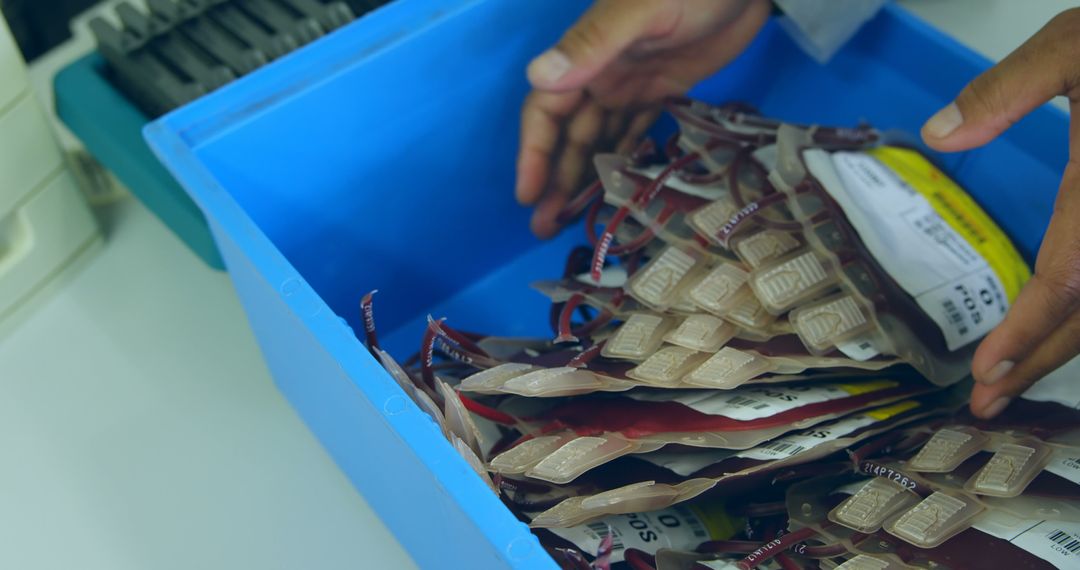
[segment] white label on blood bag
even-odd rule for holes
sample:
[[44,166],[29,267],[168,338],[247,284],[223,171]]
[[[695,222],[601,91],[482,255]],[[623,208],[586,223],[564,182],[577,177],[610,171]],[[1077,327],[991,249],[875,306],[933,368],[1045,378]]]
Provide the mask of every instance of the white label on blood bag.
[[1065,450],[1058,450],[1051,456],[1051,460],[1045,469],[1074,483],[1080,484],[1080,452],[1076,448]]
[[873,358],[881,354],[870,339],[858,337],[851,340],[837,344],[837,349],[847,357],[860,362],[864,362]]
[[822,443],[828,442],[850,434],[862,428],[888,419],[918,406],[914,401],[905,401],[899,403],[865,412],[805,430],[785,435],[750,449],[742,451],[723,449],[706,449],[689,452],[660,450],[634,456],[638,458],[668,469],[682,476],[688,476],[700,470],[730,457],[737,457],[764,460],[774,460],[783,459],[811,449]]
[[586,272],[575,276],[575,280],[586,285],[607,288],[616,288],[623,287],[627,281],[628,275],[625,267],[621,266],[607,266],[602,269],[599,281],[594,281],[590,272]]
[[551,532],[572,543],[589,556],[595,556],[604,537],[610,532],[613,536],[612,562],[622,562],[626,548],[636,548],[653,554],[662,547],[680,550],[690,550],[711,539],[704,524],[692,510],[682,506],[658,511],[611,516],[590,523],[568,528],[550,528]]
[[1023,398],[1027,400],[1056,402],[1074,409],[1080,409],[1080,390],[1077,390],[1075,381],[1080,372],[1080,356],[1067,363],[1035,383],[1022,394]]
[[921,308],[932,317],[942,330],[949,350],[954,350],[989,333],[992,328],[1001,322],[1008,307],[1000,282],[991,269],[987,268],[959,278],[938,288],[925,293],[916,299]]
[[893,381],[875,381],[849,385],[833,384],[793,386],[778,385],[747,387],[728,391],[696,390],[677,392],[630,392],[627,396],[642,401],[674,401],[704,414],[722,416],[741,421],[750,421],[775,415],[804,406],[844,398],[856,394],[892,388],[898,384]]
[[1001,321],[1009,307],[1002,283],[985,258],[944,220],[924,196],[910,187],[885,165],[867,154],[855,152],[837,152],[830,155],[818,148],[804,153],[809,169],[838,203],[866,246],[880,265],[919,305],[942,330],[949,350],[955,350],[983,336]]
[[707,467],[734,455],[736,451],[725,449],[704,449],[700,451],[688,452],[680,451],[676,452],[663,450],[633,456],[637,458],[668,469],[681,476],[688,476]]
[[1015,545],[1053,564],[1059,568],[1076,567],[1080,562],[1080,522],[1050,521],[1044,521],[1019,536],[1011,541]]
[[811,449],[820,444],[840,438],[861,428],[874,424],[877,420],[862,413],[836,422],[786,435],[737,454],[738,457],[762,460],[774,460],[787,458]]
[[1052,564],[1058,568],[1080,568],[1080,521],[1052,521],[1022,520],[999,511],[991,510],[976,518],[972,524],[973,528],[1007,541],[1020,548]]
[[[725,183],[716,183],[705,185],[690,184],[683,180],[677,175],[671,175],[664,180],[665,185],[682,193],[706,199],[712,201],[728,196],[730,194]],[[631,172],[635,172],[654,180],[665,169],[666,165],[655,165],[641,168],[630,168]]]

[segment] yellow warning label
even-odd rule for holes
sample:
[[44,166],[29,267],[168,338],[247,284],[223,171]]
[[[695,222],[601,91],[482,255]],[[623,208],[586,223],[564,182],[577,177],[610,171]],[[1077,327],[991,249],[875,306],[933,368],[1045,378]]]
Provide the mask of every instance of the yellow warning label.
[[906,400],[900,402],[865,412],[865,415],[879,421],[885,420],[900,414],[919,407],[919,402],[912,400]]
[[899,386],[899,382],[892,380],[874,380],[865,382],[838,384],[835,386],[853,396],[879,391],[889,389]]
[[1001,282],[1010,303],[1015,299],[1021,288],[1031,276],[1030,269],[1006,235],[975,201],[959,186],[917,151],[902,148],[885,146],[871,150],[870,154],[897,174],[905,183],[924,197],[947,224],[975,249],[987,262]]
[[725,540],[730,538],[742,529],[745,521],[740,517],[734,516],[727,512],[724,504],[720,502],[706,502],[704,503],[692,504],[688,507],[699,519],[705,527],[711,540]]

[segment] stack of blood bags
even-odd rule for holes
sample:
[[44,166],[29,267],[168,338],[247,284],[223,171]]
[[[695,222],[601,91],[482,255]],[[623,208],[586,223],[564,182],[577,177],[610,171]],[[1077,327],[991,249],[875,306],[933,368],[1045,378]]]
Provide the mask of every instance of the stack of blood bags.
[[399,384],[442,428],[447,438],[515,514],[532,526],[552,557],[564,568],[698,569],[705,568],[982,568],[999,561],[1013,567],[1061,567],[1080,558],[1080,413],[1057,404],[1021,402],[994,423],[979,423],[962,412],[973,344],[997,323],[1030,273],[1006,236],[966,193],[915,150],[892,144],[871,127],[831,128],[780,123],[739,105],[716,106],[680,99],[667,104],[680,129],[662,147],[646,142],[631,155],[597,155],[596,178],[561,214],[566,222],[581,216],[590,245],[569,252],[561,277],[532,285],[551,300],[551,338],[511,339],[457,330],[430,317],[418,354],[400,364],[378,347],[370,294],[363,303],[368,346]]

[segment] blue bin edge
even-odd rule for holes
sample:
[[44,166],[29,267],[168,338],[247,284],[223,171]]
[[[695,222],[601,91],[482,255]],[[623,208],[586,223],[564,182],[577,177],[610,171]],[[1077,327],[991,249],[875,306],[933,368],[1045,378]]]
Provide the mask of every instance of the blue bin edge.
[[[426,2],[419,11],[396,10],[401,3],[391,3],[354,22],[382,18],[384,34],[368,36],[363,43],[315,61],[300,62],[311,55],[311,44],[147,125],[142,132],[151,149],[205,212],[225,262],[278,385],[293,406],[417,564],[423,568],[504,568],[550,570],[558,568],[528,527],[515,518],[446,440],[436,424],[412,402],[358,341],[351,328],[334,313],[194,155],[190,141],[210,137],[220,126],[241,124],[249,113],[258,113],[309,82],[324,81],[333,75],[337,56],[351,64],[359,61],[355,54],[370,58],[442,21],[467,10],[475,1],[438,0]],[[293,345],[292,361],[305,361],[310,376],[326,382],[326,397],[310,402],[311,385],[294,386],[275,371],[294,363],[278,362],[268,348],[272,325],[261,327],[246,300],[260,285],[258,280],[271,285],[284,303],[279,318],[300,321],[310,334]],[[381,457],[383,468],[402,475],[378,478],[344,464],[350,454],[365,453],[337,437],[317,424],[317,416],[338,405],[342,426],[359,416],[366,421],[365,431],[351,431],[358,438],[405,442],[397,457]],[[441,517],[438,528],[423,527],[413,516]],[[402,481],[419,472],[422,482],[402,489]],[[234,101],[259,101],[251,105],[233,106]],[[267,101],[261,94],[274,93]]]

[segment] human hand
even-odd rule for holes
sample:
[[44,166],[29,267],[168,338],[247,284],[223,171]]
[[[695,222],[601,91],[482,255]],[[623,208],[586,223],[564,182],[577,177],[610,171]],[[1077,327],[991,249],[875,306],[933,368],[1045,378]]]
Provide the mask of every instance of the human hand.
[[977,147],[989,142],[1028,113],[1058,94],[1069,97],[1071,104],[1070,157],[1057,195],[1054,211],[1036,261],[1034,273],[1001,323],[984,339],[975,354],[972,367],[976,382],[971,399],[971,412],[986,419],[997,415],[1018,395],[1035,382],[1080,353],[1080,153],[1080,29],[1080,9],[1072,9],[1058,15],[1011,55],[970,83],[951,104],[940,111],[923,126],[922,135],[927,145],[942,151],[959,151]]
[[531,61],[527,74],[534,89],[524,103],[517,171],[516,197],[521,204],[536,206],[531,225],[534,234],[546,238],[558,233],[557,215],[582,183],[594,152],[605,151],[629,152],[658,115],[661,101],[668,96],[682,93],[735,58],[749,43],[769,16],[770,6],[768,0],[598,0],[553,48]]

